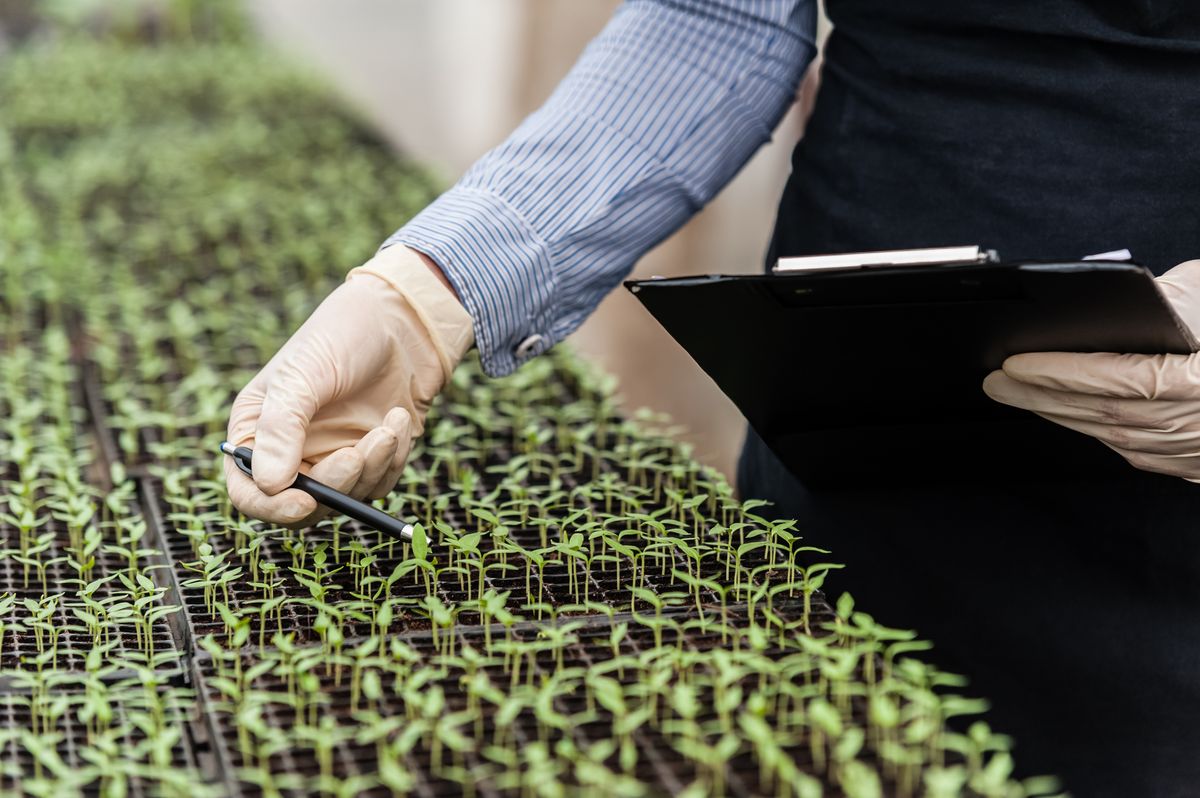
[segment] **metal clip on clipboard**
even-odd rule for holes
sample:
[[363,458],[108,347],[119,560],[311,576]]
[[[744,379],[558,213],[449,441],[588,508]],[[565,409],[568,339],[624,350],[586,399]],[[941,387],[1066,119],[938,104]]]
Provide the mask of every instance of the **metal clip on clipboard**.
[[811,256],[780,258],[772,268],[774,274],[841,270],[885,268],[907,266],[961,265],[995,263],[1000,260],[996,251],[975,245],[965,246],[879,251]]

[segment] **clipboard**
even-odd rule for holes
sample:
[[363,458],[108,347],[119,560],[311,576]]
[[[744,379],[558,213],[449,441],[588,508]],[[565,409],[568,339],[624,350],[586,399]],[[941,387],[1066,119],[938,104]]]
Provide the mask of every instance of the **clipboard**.
[[743,413],[756,432],[795,475],[813,488],[870,481],[894,484],[942,481],[1085,479],[1129,471],[1128,463],[1101,443],[1020,410],[996,403],[982,392],[981,381],[1010,355],[1034,351],[1192,353],[1198,342],[1161,293],[1148,269],[1127,261],[1009,262],[976,262],[808,272],[634,280],[624,284]]

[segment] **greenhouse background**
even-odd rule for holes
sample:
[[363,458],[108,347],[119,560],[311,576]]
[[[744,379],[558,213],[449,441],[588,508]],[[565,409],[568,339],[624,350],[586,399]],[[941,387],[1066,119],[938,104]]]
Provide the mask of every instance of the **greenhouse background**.
[[[614,399],[612,378],[565,346],[496,381],[468,361],[436,406],[399,486],[381,506],[416,523],[412,541],[396,540],[339,516],[293,531],[242,518],[228,502],[217,456],[231,398],[351,265],[367,259],[384,235],[428,203],[480,140],[465,137],[427,163],[390,122],[391,143],[361,115],[303,60],[306,22],[285,3],[256,5],[249,24],[237,2],[7,3],[0,8],[7,38],[0,63],[0,661],[0,795],[92,795],[522,795],[996,796],[1055,795],[1056,780],[1021,773],[1011,739],[987,725],[986,705],[961,678],[930,665],[917,632],[886,627],[835,585],[841,565],[759,501],[738,501],[720,469],[699,461],[668,420]],[[705,243],[686,232],[643,267],[695,270]],[[597,345],[626,310],[615,307],[578,338],[583,352]],[[540,79],[499,116],[536,104],[554,70],[530,65]],[[262,44],[260,28],[290,44],[290,59]],[[717,438],[705,438],[709,462],[724,465]],[[534,11],[509,3],[518,30]],[[736,259],[761,257],[751,241]]]

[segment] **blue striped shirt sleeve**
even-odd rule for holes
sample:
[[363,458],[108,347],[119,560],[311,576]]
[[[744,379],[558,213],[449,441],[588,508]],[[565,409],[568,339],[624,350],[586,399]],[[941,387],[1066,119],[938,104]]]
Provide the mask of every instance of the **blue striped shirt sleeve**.
[[393,235],[382,246],[402,243],[427,254],[439,264],[471,314],[484,369],[501,376],[571,333],[632,268],[636,260],[702,208],[766,141],[793,99],[801,76],[815,53],[816,0],[627,0],[546,102],[505,141],[474,164],[455,185]]

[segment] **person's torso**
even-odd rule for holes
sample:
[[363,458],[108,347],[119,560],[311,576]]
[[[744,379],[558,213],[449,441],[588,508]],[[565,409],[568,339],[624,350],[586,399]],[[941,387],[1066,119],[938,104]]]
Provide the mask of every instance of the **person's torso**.
[[[783,517],[795,518],[807,542],[833,550],[847,567],[839,581],[887,622],[916,626],[935,640],[940,665],[969,673],[974,688],[995,701],[992,721],[1019,740],[1018,761],[1027,769],[1060,773],[1078,795],[1192,795],[1198,774],[1194,725],[1200,694],[1194,675],[1200,655],[1200,551],[1193,533],[1200,502],[1196,486],[1179,479],[1137,471],[1096,442],[1068,431],[1036,448],[1034,432],[1059,428],[1028,414],[1014,414],[1003,431],[936,418],[964,440],[996,443],[972,465],[942,462],[929,446],[905,447],[906,474],[880,473],[864,455],[864,471],[832,486],[799,485],[752,434],[743,455],[738,484],[743,495],[772,500]],[[1157,272],[1200,254],[1200,8],[1193,0],[828,0],[832,23],[816,108],[794,156],[767,265],[777,256],[965,244],[995,247],[1005,259],[1068,258],[1124,247]],[[841,430],[841,444],[851,452],[896,451],[900,440],[862,414],[859,427]],[[1107,457],[1108,472],[1096,475],[1083,469],[1091,455]],[[886,345],[859,356],[864,368],[887,353]],[[904,386],[881,385],[875,403]],[[961,472],[961,482],[943,476],[948,466]]]
[[911,0],[830,0],[828,9],[834,28],[826,47],[818,103],[793,160],[793,172],[781,208],[772,255],[783,255],[976,243],[995,248],[1007,259],[1072,257],[1124,247],[1157,272],[1200,253],[1200,113],[1200,4],[1181,0],[1109,2],[1094,0]]

